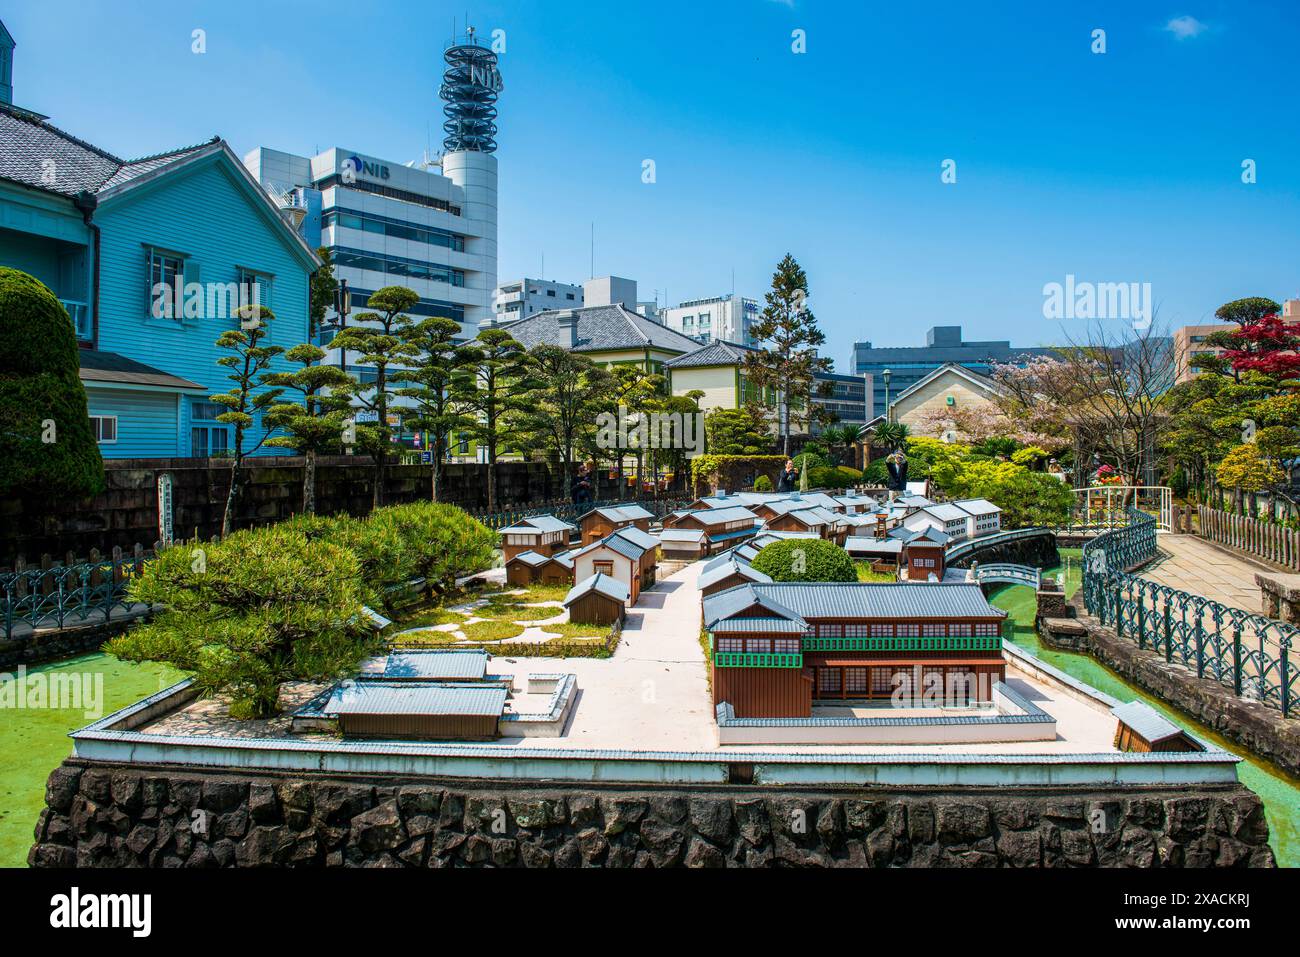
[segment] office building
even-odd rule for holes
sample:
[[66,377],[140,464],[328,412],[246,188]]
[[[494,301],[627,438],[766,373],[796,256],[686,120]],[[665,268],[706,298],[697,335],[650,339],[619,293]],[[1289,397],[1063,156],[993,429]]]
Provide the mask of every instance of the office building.
[[[1181,383],[1193,378],[1199,373],[1194,364],[1198,358],[1221,355],[1224,349],[1205,345],[1206,338],[1213,333],[1234,331],[1240,328],[1235,322],[1184,326],[1175,331],[1172,338],[1177,381]],[[1300,324],[1300,298],[1284,301],[1280,318],[1287,324]]]
[[[987,377],[995,364],[1017,364],[1034,357],[1053,355],[1054,349],[1044,347],[1012,347],[1009,341],[963,341],[961,326],[937,326],[927,331],[926,346],[875,348],[870,341],[854,343],[851,370],[856,375],[871,374],[873,381],[873,408],[882,415],[887,405],[886,391],[891,399],[945,364],[953,363]],[[887,385],[883,374],[886,369],[891,373]]]
[[677,331],[706,343],[718,341],[748,346],[756,345],[751,329],[758,319],[760,311],[758,301],[733,294],[727,296],[693,300],[682,303],[675,307],[661,309],[660,322]]
[[496,287],[493,305],[494,321],[498,324],[519,320],[549,310],[584,306],[583,286],[538,279],[524,278],[502,283]]

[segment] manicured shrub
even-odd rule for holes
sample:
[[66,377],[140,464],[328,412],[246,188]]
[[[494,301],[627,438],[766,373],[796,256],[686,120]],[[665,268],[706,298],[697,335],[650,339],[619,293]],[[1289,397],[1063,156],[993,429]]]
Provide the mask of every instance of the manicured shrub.
[[856,484],[862,481],[863,472],[846,466],[827,466],[829,467],[810,468],[809,476],[811,486],[816,488],[835,489],[842,489]]
[[0,494],[39,493],[45,500],[85,498],[102,490],[104,482],[102,459],[89,421],[86,394],[79,377],[79,354],[73,325],[64,307],[44,284],[28,274],[0,266]]
[[366,521],[374,535],[391,536],[403,546],[402,565],[409,568],[414,577],[424,578],[430,592],[445,593],[454,589],[456,579],[471,575],[491,566],[494,560],[497,535],[458,507],[433,502],[420,502],[378,509]]
[[281,528],[302,534],[312,541],[323,541],[350,550],[357,560],[359,571],[358,583],[364,603],[375,609],[389,610],[405,595],[398,586],[404,585],[418,576],[416,559],[417,551],[395,523],[357,519],[347,515],[326,516],[314,515],[300,515],[281,524]]
[[859,579],[854,563],[846,551],[834,543],[821,539],[786,539],[765,546],[753,560],[752,567],[779,582],[855,582]]
[[128,590],[131,600],[165,607],[154,620],[108,642],[107,650],[120,659],[165,661],[193,673],[196,683],[207,694],[225,693],[231,697],[230,713],[237,718],[267,718],[277,713],[279,686],[287,680],[327,680],[353,671],[364,656],[379,649],[374,631],[360,619],[362,597],[358,563],[352,551],[280,525],[237,532],[219,543],[187,543],[166,550],[147,565]]
[[759,492],[769,492],[773,491],[773,484],[771,479],[765,475],[760,475],[755,479],[754,486],[754,491]]

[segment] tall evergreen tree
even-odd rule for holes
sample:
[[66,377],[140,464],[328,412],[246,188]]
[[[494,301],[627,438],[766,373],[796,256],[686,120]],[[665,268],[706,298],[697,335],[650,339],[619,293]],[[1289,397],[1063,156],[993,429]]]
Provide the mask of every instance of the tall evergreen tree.
[[289,448],[304,456],[303,511],[308,515],[316,512],[315,487],[317,456],[340,449],[342,434],[350,414],[350,395],[356,381],[336,366],[320,364],[326,352],[309,342],[290,349],[285,358],[301,367],[291,372],[270,373],[264,378],[267,384],[298,393],[300,401],[278,403],[267,409],[266,422],[283,433],[266,439],[266,446]]
[[816,388],[816,373],[832,371],[831,359],[817,357],[817,348],[826,341],[807,305],[808,287],[806,273],[788,253],[778,265],[772,279],[772,288],[765,296],[766,306],[751,332],[761,348],[745,356],[744,373],[758,390],[772,389],[776,396],[778,433],[784,454],[790,454],[791,412],[801,412],[810,422],[813,415],[811,399]]
[[375,369],[375,381],[356,385],[354,392],[357,404],[375,418],[374,422],[356,427],[358,445],[372,456],[376,468],[371,504],[378,509],[383,503],[387,461],[391,452],[392,430],[388,420],[388,408],[396,394],[389,370],[400,367],[415,354],[409,339],[414,322],[406,313],[419,301],[419,294],[407,287],[391,286],[380,289],[369,297],[367,304],[372,311],[357,315],[353,320],[358,324],[342,330],[331,342],[331,347],[356,353],[356,360]]
[[433,501],[439,501],[443,470],[451,436],[455,431],[466,428],[472,423],[454,387],[464,370],[474,359],[474,348],[459,342],[460,324],[448,318],[434,317],[423,321],[411,328],[407,340],[412,352],[407,367],[395,376],[403,384],[396,394],[413,400],[416,409],[411,424],[429,434],[428,450],[431,454],[431,493]]
[[79,377],[79,354],[71,318],[52,292],[37,279],[17,270],[0,267],[0,493],[38,492],[47,499],[79,499],[102,490],[104,477],[101,455],[89,421],[86,394]]
[[309,342],[315,343],[317,334],[329,310],[334,304],[336,292],[339,284],[335,277],[331,253],[329,247],[319,247],[316,252],[323,265],[312,274],[309,289]]
[[465,429],[483,447],[488,468],[488,509],[493,512],[499,506],[497,462],[507,435],[511,434],[510,419],[529,407],[532,394],[538,384],[533,377],[531,361],[525,349],[507,330],[496,328],[482,329],[469,347],[472,352],[470,359],[457,378],[454,387],[469,419]]
[[[263,306],[243,306],[237,312],[241,327],[224,331],[215,344],[230,353],[217,359],[217,364],[230,370],[226,377],[233,385],[227,392],[210,395],[211,400],[227,409],[217,416],[217,421],[234,427],[233,459],[230,484],[222,524],[222,537],[231,534],[244,480],[244,460],[263,446],[273,429],[265,414],[259,426],[256,414],[267,412],[277,401],[284,389],[276,387],[265,387],[270,365],[274,358],[284,353],[283,347],[262,344],[270,333],[269,324],[276,316]],[[260,432],[260,438],[251,446],[246,445],[249,431]]]
[[532,443],[553,453],[559,462],[566,492],[571,487],[574,475],[574,451],[582,446],[584,435],[594,435],[598,413],[607,409],[613,379],[609,372],[585,357],[555,345],[543,343],[530,350],[536,380],[541,384],[534,396],[535,401],[519,417],[520,426],[530,435]]

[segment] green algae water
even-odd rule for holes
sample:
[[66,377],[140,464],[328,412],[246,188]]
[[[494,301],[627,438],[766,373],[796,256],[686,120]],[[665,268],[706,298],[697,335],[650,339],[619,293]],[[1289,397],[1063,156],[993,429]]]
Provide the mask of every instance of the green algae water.
[[183,674],[169,666],[155,663],[125,663],[103,654],[91,654],[47,665],[30,666],[25,674],[30,677],[74,679],[87,688],[100,687],[102,694],[81,700],[82,706],[96,700],[100,714],[87,714],[85,707],[51,708],[33,698],[29,703],[41,703],[41,707],[0,708],[0,867],[23,867],[33,840],[33,830],[44,803],[44,786],[49,773],[72,752],[68,733],[182,680]]
[[[1023,586],[1004,586],[992,594],[991,603],[1009,613],[1014,622],[1013,642],[1021,648],[1075,678],[1122,701],[1141,699],[1183,728],[1243,758],[1238,770],[1239,780],[1257,794],[1264,804],[1270,832],[1270,843],[1280,867],[1300,867],[1300,830],[1296,827],[1300,813],[1300,782],[1276,767],[1259,759],[1168,705],[1133,686],[1088,655],[1056,651],[1042,647],[1035,629],[1036,599],[1033,589]],[[1067,595],[1073,595],[1081,585],[1081,554],[1079,549],[1062,549],[1060,553],[1065,565],[1043,570],[1051,574],[1064,574]]]

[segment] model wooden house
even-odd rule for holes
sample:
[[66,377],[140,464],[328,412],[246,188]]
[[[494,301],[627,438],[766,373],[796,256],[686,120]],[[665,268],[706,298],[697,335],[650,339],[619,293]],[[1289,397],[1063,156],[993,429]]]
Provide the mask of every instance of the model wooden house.
[[573,584],[573,559],[571,551],[560,552],[554,555],[548,555],[532,551],[528,551],[516,555],[505,562],[506,579],[509,584],[521,587],[534,584]]
[[967,499],[952,503],[968,514],[967,525],[967,537],[972,538],[995,533],[1000,530],[1000,522],[1001,508],[984,499]]
[[608,625],[624,619],[629,601],[629,593],[626,584],[602,573],[598,573],[578,582],[569,592],[564,600],[571,622],[581,624]]
[[705,533],[702,529],[679,528],[664,528],[659,534],[661,557],[666,560],[695,561],[708,555],[708,541]]
[[935,528],[951,537],[954,542],[960,542],[968,538],[968,521],[971,517],[969,513],[956,505],[949,503],[927,505],[918,509],[905,516],[902,521],[902,526],[912,531],[920,531],[928,527]]
[[1172,722],[1141,701],[1134,701],[1111,709],[1118,722],[1114,745],[1117,750],[1128,752],[1180,752],[1205,750],[1201,744]]
[[773,515],[766,522],[766,527],[775,531],[812,533],[842,547],[848,535],[850,524],[845,517],[822,506],[810,506],[802,500],[796,501],[768,503]]
[[754,535],[759,529],[761,522],[751,510],[738,505],[725,508],[706,508],[701,510],[676,512],[665,521],[666,528],[696,530],[704,533],[710,553],[726,548]]
[[942,581],[946,573],[946,550],[951,538],[934,527],[927,527],[919,531],[909,533],[902,540],[902,565],[906,579],[911,582]]
[[506,561],[524,552],[531,551],[546,555],[551,555],[568,550],[570,534],[577,530],[570,524],[548,514],[524,519],[500,531],[503,556]]
[[751,583],[769,584],[773,580],[764,573],[753,569],[749,562],[735,552],[731,551],[717,556],[706,564],[697,579],[697,587],[704,597],[744,584]]
[[637,504],[626,505],[597,507],[579,517],[579,526],[581,530],[581,539],[584,545],[597,541],[622,528],[635,527],[648,534],[654,514]]
[[920,696],[925,689],[940,688],[941,703],[960,705],[992,701],[992,686],[1005,677],[1001,632],[1005,613],[990,605],[977,584],[894,584],[748,583],[704,598],[704,624],[711,637],[713,704],[730,703],[737,718],[809,718],[815,705],[892,698],[899,689]]
[[[597,574],[602,574],[623,584],[629,592],[629,604],[635,604],[641,592],[655,583],[657,572],[657,539],[636,529],[615,532],[574,552],[574,580],[581,582]],[[651,541],[634,540],[638,533]]]

